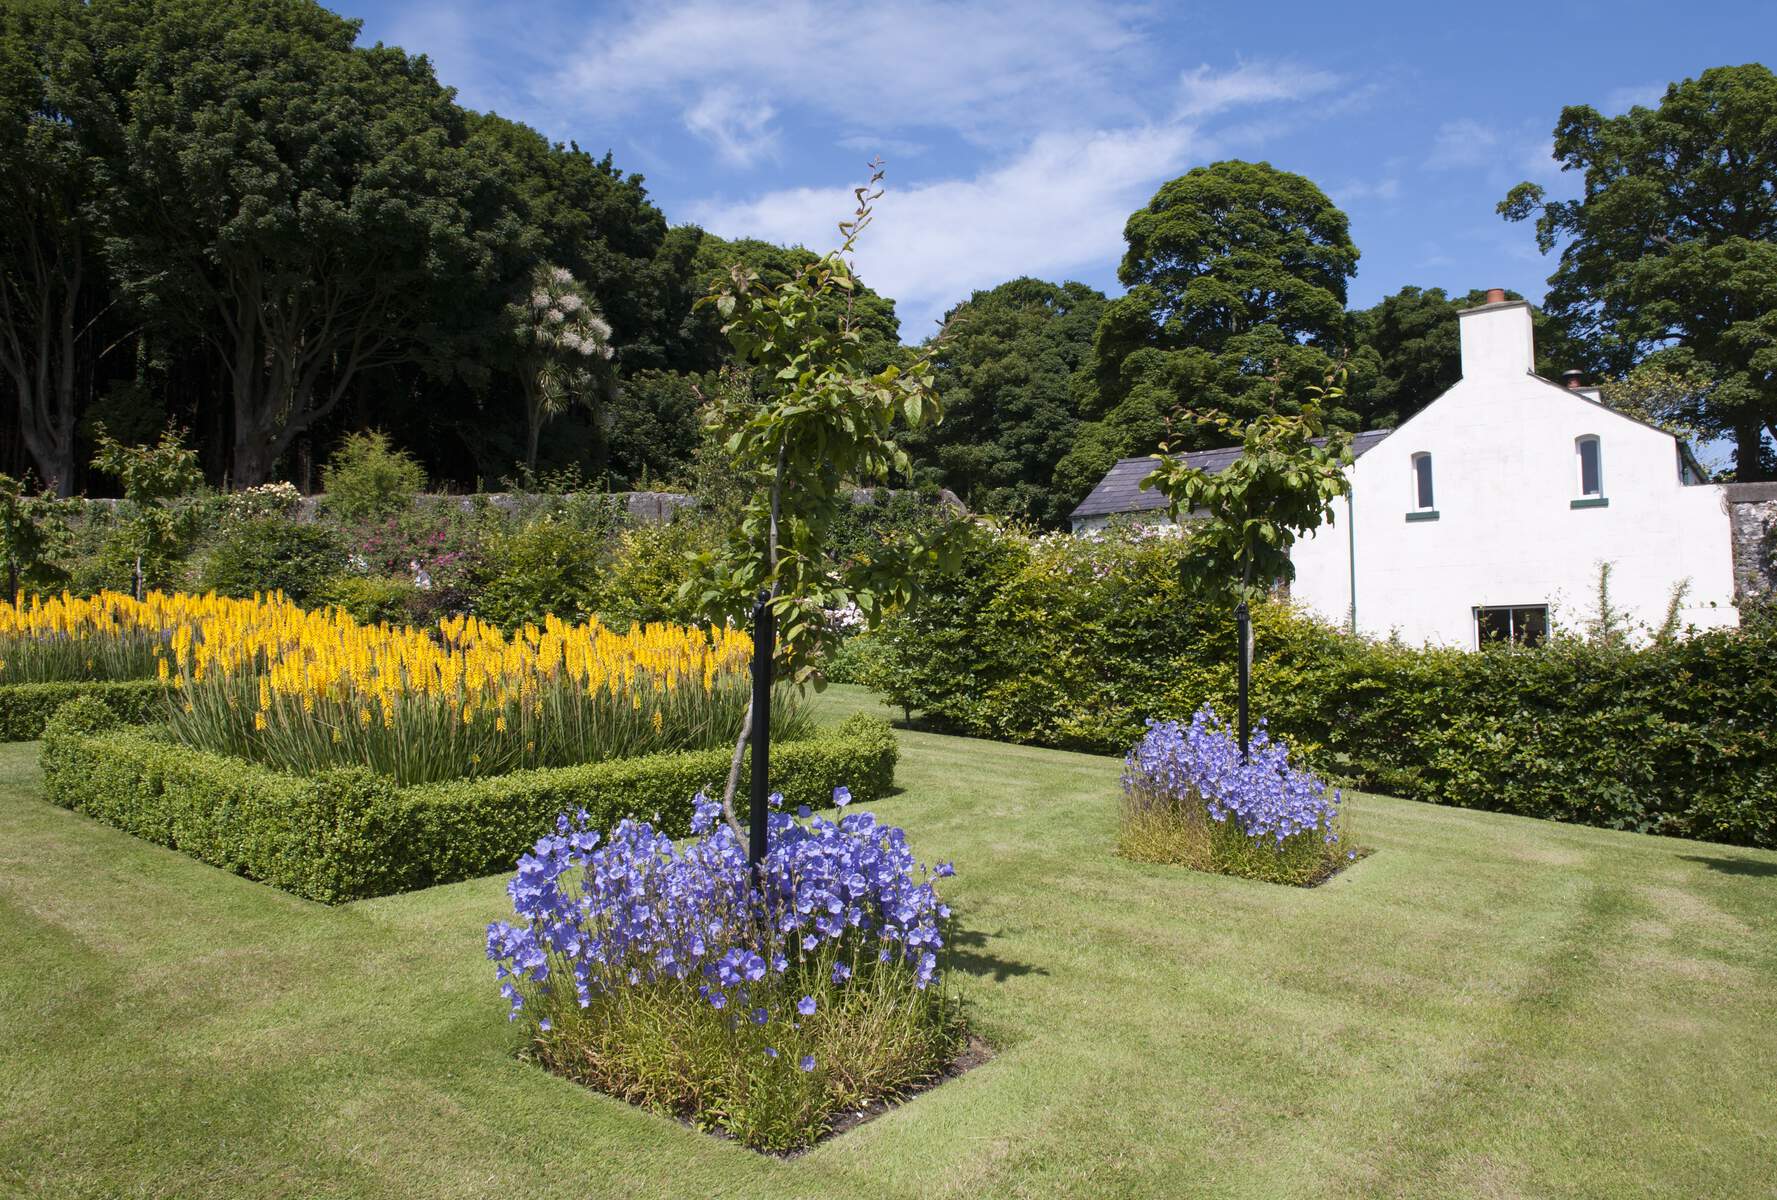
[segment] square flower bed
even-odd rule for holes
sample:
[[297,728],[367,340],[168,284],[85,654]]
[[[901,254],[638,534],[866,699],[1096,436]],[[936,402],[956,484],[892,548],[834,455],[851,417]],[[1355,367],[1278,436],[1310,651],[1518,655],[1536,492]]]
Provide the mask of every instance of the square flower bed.
[[[527,1051],[549,1069],[618,1097],[727,1133],[757,1150],[794,1151],[823,1135],[840,1116],[942,1077],[966,1042],[955,996],[943,984],[938,967],[951,914],[933,886],[952,869],[919,865],[903,832],[862,811],[826,818],[803,806],[789,816],[774,795],[766,858],[753,869],[740,838],[718,818],[719,806],[699,794],[694,803],[693,838],[681,846],[648,822],[623,821],[603,838],[584,812],[565,817],[522,858],[509,890],[519,922],[490,924],[486,947],[514,1019],[525,1024]],[[842,786],[833,795],[840,814],[852,797]]]
[[1291,763],[1287,747],[1270,739],[1262,723],[1249,740],[1249,754],[1243,759],[1234,732],[1206,705],[1187,724],[1149,720],[1147,733],[1127,755],[1118,851],[1131,860],[1185,865],[1200,870],[1286,884],[1311,885],[1322,881],[1361,854],[1352,839],[1348,820],[1340,811],[1341,793]]

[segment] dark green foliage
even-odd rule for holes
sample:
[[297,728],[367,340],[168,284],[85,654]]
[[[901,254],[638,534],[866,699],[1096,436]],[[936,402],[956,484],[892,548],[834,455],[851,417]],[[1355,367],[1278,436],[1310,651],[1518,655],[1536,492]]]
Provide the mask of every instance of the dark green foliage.
[[90,698],[104,707],[121,723],[142,724],[164,716],[164,687],[156,680],[150,680],[49,682],[0,685],[0,742],[30,741],[39,738],[52,715],[63,705],[80,698]]
[[344,552],[337,536],[328,527],[276,517],[260,517],[229,523],[199,555],[196,573],[197,589],[235,598],[281,590],[294,603],[309,606],[325,597],[330,578],[344,563]]
[[925,477],[955,492],[971,510],[1021,519],[1050,527],[1061,526],[1077,499],[1055,488],[1054,468],[1074,444],[1081,395],[1090,390],[1093,335],[1106,304],[1103,294],[1081,283],[1055,284],[1023,277],[974,294],[946,316],[950,332],[934,359],[935,383],[945,406],[945,421],[908,437],[906,446]]
[[1699,371],[1715,380],[1706,408],[1713,430],[1736,441],[1736,476],[1742,480],[1777,479],[1777,462],[1765,441],[1777,430],[1777,218],[1777,76],[1763,64],[1713,68],[1669,86],[1657,108],[1637,106],[1608,119],[1587,104],[1565,107],[1554,129],[1554,155],[1566,170],[1584,173],[1584,194],[1575,200],[1548,201],[1541,186],[1521,182],[1498,207],[1509,220],[1536,218],[1537,243],[1546,254],[1560,247],[1560,263],[1549,283],[1548,310],[1596,340],[1617,375],[1652,352],[1677,371]]
[[[1564,638],[1538,649],[1420,650],[1353,639],[1276,603],[1257,605],[1252,710],[1306,755],[1310,767],[1357,784],[1410,798],[1620,828],[1764,846],[1777,843],[1777,628],[1710,632],[1635,651]],[[1175,545],[1164,539],[1026,539],[1009,536],[976,542],[957,575],[930,581],[928,603],[892,618],[876,633],[863,680],[943,729],[1006,740],[1116,753],[1132,744],[1147,717],[1187,718],[1204,702],[1230,711],[1236,685],[1232,615],[1181,594]]]
[[[338,903],[506,871],[564,811],[587,810],[596,828],[630,817],[652,821],[676,835],[688,834],[692,799],[698,789],[716,789],[729,766],[726,750],[664,755],[407,788],[360,768],[334,770],[300,779],[161,740],[151,731],[120,729],[115,715],[95,699],[78,699],[60,708],[45,731],[41,763],[50,800],[215,865],[322,903]],[[892,731],[880,720],[854,716],[831,732],[772,747],[772,784],[791,804],[830,805],[833,788],[844,784],[862,801],[880,799],[892,784],[897,748]]]

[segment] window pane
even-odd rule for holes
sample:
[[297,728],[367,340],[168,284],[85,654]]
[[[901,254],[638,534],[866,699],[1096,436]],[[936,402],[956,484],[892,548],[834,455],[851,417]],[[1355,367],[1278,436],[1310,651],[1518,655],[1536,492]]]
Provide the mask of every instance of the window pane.
[[1595,438],[1585,438],[1578,443],[1579,452],[1582,495],[1589,496],[1601,495],[1599,444]]
[[1511,613],[1510,609],[1483,608],[1477,610],[1476,615],[1478,641],[1483,642],[1511,640]]
[[1415,473],[1416,493],[1416,504],[1419,509],[1428,510],[1434,507],[1431,455],[1422,454],[1415,457],[1413,461]]
[[1527,607],[1513,610],[1512,617],[1514,640],[1526,646],[1537,646],[1545,640],[1547,633],[1547,607]]

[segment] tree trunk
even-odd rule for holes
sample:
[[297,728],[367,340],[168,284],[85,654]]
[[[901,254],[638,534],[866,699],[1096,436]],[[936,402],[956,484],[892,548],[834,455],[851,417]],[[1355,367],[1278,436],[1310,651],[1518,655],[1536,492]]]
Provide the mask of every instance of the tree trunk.
[[1736,423],[1734,431],[1735,443],[1735,477],[1738,482],[1756,482],[1767,481],[1771,475],[1763,469],[1763,424],[1755,418],[1748,418]]

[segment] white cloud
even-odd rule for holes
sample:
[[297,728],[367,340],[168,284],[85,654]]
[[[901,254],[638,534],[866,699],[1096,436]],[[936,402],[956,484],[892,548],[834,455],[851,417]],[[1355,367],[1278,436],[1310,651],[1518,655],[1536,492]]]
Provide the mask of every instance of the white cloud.
[[1180,76],[1178,115],[1187,118],[1205,117],[1233,108],[1271,102],[1299,100],[1329,91],[1341,83],[1340,77],[1328,72],[1304,69],[1288,63],[1243,63],[1230,71],[1217,72],[1206,63]]
[[1603,105],[1604,114],[1611,115],[1623,113],[1633,106],[1656,107],[1663,98],[1667,87],[1666,82],[1651,82],[1616,88],[1607,93]]
[[1425,166],[1436,169],[1468,168],[1491,165],[1499,160],[1497,149],[1501,141],[1501,135],[1490,127],[1470,117],[1443,122],[1435,135],[1432,149]]
[[[935,126],[956,130],[975,141],[994,142],[1012,131],[1028,132],[1057,117],[1089,121],[1110,113],[1137,120],[1139,96],[1123,96],[1119,86],[1145,58],[1138,11],[1100,1],[1037,0],[1012,6],[995,0],[846,0],[838,3],[786,0],[740,7],[725,0],[673,0],[636,7],[587,42],[548,90],[554,104],[601,114],[676,103],[688,117],[724,88],[743,88],[780,112],[807,111],[856,129],[860,116],[882,130]],[[719,132],[700,124],[694,128],[720,146]],[[763,125],[747,130],[746,141],[756,140],[768,131]]]
[[[887,191],[860,246],[856,268],[873,289],[897,299],[905,338],[916,341],[931,330],[931,322],[973,290],[1026,274],[1055,277],[1083,267],[1115,262],[1122,253],[1122,229],[1129,213],[1147,200],[1157,182],[1182,170],[1198,144],[1193,132],[1180,124],[1086,133],[1038,135],[1023,152],[970,178],[924,183]],[[693,219],[723,236],[752,236],[824,250],[837,242],[836,222],[851,211],[852,197],[848,188],[792,188],[737,203],[707,202],[694,208]]]
[[1333,200],[1342,207],[1366,201],[1376,201],[1391,202],[1399,198],[1401,191],[1401,182],[1398,177],[1390,176],[1375,180],[1357,180],[1329,189],[1329,193]]
[[738,88],[722,86],[705,91],[684,114],[685,127],[712,144],[723,159],[736,165],[749,166],[762,158],[774,156],[778,137],[770,125],[776,110],[761,97],[744,95]]

